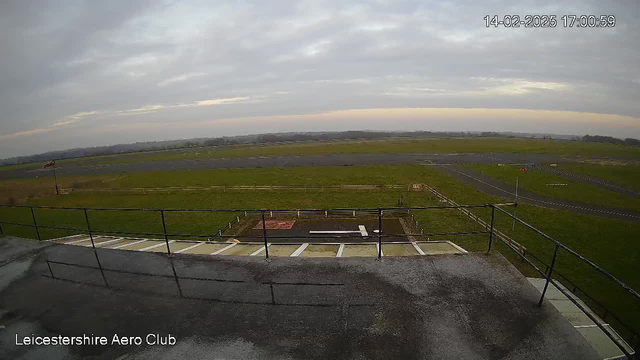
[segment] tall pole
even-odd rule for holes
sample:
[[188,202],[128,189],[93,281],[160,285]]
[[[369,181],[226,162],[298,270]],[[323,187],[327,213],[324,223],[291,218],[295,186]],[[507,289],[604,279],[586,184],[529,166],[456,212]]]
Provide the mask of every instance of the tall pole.
[[377,259],[381,261],[382,253],[382,210],[378,208],[378,250]]
[[265,212],[266,211],[262,210],[261,213],[262,222],[263,236],[265,251],[265,257],[268,261],[269,260],[268,243],[267,231],[266,227]]
[[[518,195],[519,181],[519,177],[516,177],[515,197],[515,202],[517,206],[518,203]],[[516,215],[516,211],[517,207],[514,207],[514,212],[513,214],[514,216],[512,224],[512,231],[515,231],[515,227],[516,219],[515,220]]]
[[491,214],[490,230],[490,234],[488,246],[487,254],[490,254],[494,233],[494,229],[495,209],[495,205],[492,205],[491,208],[492,209]]
[[59,195],[59,188],[57,183],[57,179],[55,167],[56,165],[55,160],[53,160],[53,170],[54,180],[56,195]]

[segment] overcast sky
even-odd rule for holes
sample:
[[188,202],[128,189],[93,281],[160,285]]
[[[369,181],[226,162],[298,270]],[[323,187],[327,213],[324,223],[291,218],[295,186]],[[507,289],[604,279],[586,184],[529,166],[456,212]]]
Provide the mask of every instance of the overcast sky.
[[[0,158],[60,149],[141,141],[270,132],[363,129],[396,130],[474,130],[550,132],[581,135],[587,133],[640,138],[640,1],[512,1],[418,1],[408,0],[348,1],[221,1],[43,1],[5,0],[0,3]],[[559,19],[556,29],[486,28],[484,15],[554,14]],[[615,28],[564,28],[560,17],[566,14],[616,15]]]

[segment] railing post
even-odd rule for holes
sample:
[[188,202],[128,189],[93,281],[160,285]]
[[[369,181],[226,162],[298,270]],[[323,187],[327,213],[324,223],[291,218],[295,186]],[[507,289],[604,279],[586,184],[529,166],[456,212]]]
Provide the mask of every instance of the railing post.
[[32,205],[30,208],[34,225],[37,235],[38,240],[41,240],[41,237],[36,220],[35,214]]
[[377,255],[378,260],[381,260],[382,254],[382,210],[378,208],[378,257]]
[[162,224],[163,228],[163,232],[166,244],[167,250],[168,255],[171,255],[170,247],[169,245],[167,232],[166,227],[165,219],[164,214],[164,210],[160,210],[161,214]]
[[491,213],[490,231],[490,235],[489,240],[487,254],[489,254],[491,250],[494,233],[494,228],[495,210],[495,206],[493,205],[491,205],[492,212]]
[[0,225],[0,236],[4,236],[3,230],[1,224]]
[[85,208],[83,209],[87,226],[88,231],[89,231],[90,238],[93,249],[95,250],[95,246],[90,225],[87,210],[87,208]]
[[266,227],[265,213],[263,209],[261,212],[262,222],[263,231],[263,235],[265,250],[265,255],[266,259],[269,259],[268,246],[268,241]]
[[546,281],[537,307],[541,307],[544,299],[545,294],[547,290],[552,275],[556,260],[559,248],[559,246],[556,242],[554,252],[551,263],[546,276]]

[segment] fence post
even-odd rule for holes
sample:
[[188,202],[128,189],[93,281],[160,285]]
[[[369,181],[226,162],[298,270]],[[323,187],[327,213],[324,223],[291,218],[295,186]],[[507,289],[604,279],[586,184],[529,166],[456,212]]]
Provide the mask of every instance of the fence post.
[[382,210],[378,208],[378,256],[378,260],[381,260],[382,254]]
[[493,205],[491,205],[492,212],[491,213],[490,233],[487,254],[489,254],[491,250],[493,237],[494,233],[494,228],[495,210],[495,206]]
[[92,230],[91,230],[88,216],[87,209],[88,208],[85,208],[83,209],[87,226],[87,228],[89,232],[90,238],[92,245],[92,246],[95,251],[95,246],[92,234]]
[[34,225],[37,235],[38,240],[41,240],[41,238],[40,234],[36,220],[36,219],[33,208],[32,206],[30,207],[33,221]]
[[265,255],[266,259],[269,259],[268,247],[268,243],[266,227],[265,213],[263,209],[261,212],[262,219],[263,233],[263,234],[265,250]]
[[552,276],[553,270],[556,260],[559,248],[559,246],[556,242],[554,252],[551,263],[546,276],[546,280],[544,288],[538,304],[539,305],[536,306],[541,307],[544,299],[545,294],[547,290],[550,280]]
[[163,232],[166,244],[167,250],[168,255],[171,255],[170,247],[169,245],[167,232],[166,227],[165,219],[164,214],[164,209],[160,210],[161,214],[162,224],[163,228]]

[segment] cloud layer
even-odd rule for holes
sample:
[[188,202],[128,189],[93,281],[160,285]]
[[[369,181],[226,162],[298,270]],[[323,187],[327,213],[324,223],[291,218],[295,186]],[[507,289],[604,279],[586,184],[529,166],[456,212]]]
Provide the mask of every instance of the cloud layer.
[[[0,3],[0,110],[0,158],[62,148],[183,137],[228,135],[281,130],[403,129],[446,130],[446,124],[436,117],[414,111],[416,122],[397,121],[397,111],[366,111],[371,120],[346,117],[335,123],[320,115],[357,109],[436,108],[520,109],[538,111],[534,117],[523,111],[510,113],[514,118],[491,121],[491,116],[500,118],[505,110],[494,110],[489,117],[480,117],[477,112],[458,112],[459,125],[469,130],[543,131],[581,134],[587,131],[611,135],[640,137],[640,47],[639,4],[635,1],[577,1],[559,4],[555,1],[493,1],[488,5],[473,1],[444,2],[440,1],[260,1],[229,2],[91,1],[13,1]],[[484,15],[556,14],[615,14],[617,27],[610,29],[532,29],[485,28]],[[604,115],[574,116],[571,121],[548,121],[561,111]],[[251,126],[246,120],[270,118],[269,127],[257,120]]]

